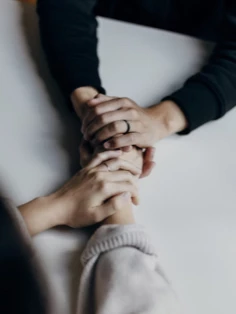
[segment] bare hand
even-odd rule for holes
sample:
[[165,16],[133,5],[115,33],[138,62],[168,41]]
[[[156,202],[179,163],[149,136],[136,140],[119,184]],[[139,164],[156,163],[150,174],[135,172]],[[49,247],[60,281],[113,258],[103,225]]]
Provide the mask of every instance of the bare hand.
[[[143,151],[143,164],[142,173],[140,177],[142,178],[148,176],[154,168],[155,164],[153,161],[155,153],[155,148],[153,147],[147,147],[145,151]],[[98,142],[94,140],[93,139],[93,144],[85,140],[83,140],[80,146],[80,158],[81,166],[84,166],[92,157],[95,151],[94,147],[98,147]],[[94,99],[94,103],[98,104],[95,106],[97,106],[101,103],[106,103],[117,98],[100,94]],[[83,131],[84,131],[86,120],[91,113],[94,109],[94,105],[93,104],[91,109],[87,109],[87,114],[83,120],[82,132]],[[122,147],[123,151],[128,152],[133,149],[131,145],[127,146]],[[121,135],[122,134],[117,134],[116,137]],[[90,106],[90,101],[89,104]]]
[[[123,153],[119,158],[122,160],[119,162],[130,163],[134,166],[137,166],[138,171],[140,171],[139,177],[142,178],[147,177],[151,172],[155,166],[155,162],[153,161],[155,153],[155,147],[151,147],[147,148],[143,153],[140,149],[133,147],[130,148],[132,149],[127,152],[123,152]],[[82,140],[79,150],[80,150],[80,163],[82,167],[85,167],[91,160],[98,151],[92,147],[90,143],[84,140]]]
[[[143,148],[151,147],[159,140],[173,133],[183,130],[186,126],[186,120],[183,114],[177,105],[170,101],[166,101],[158,105],[148,108],[140,108],[135,102],[128,98],[112,98],[108,101],[104,101],[98,97],[88,102],[88,104],[91,108],[83,120],[82,130],[85,139],[96,145],[99,143],[104,143],[104,148],[109,149],[114,149],[134,145]],[[127,124],[125,120],[129,122],[130,128],[129,133],[125,134],[127,130]],[[122,135],[118,137],[117,135]]]
[[63,224],[73,227],[83,227],[97,223],[114,214],[118,210],[122,209],[124,205],[132,199],[134,204],[138,205],[138,193],[136,185],[137,177],[140,173],[138,169],[130,163],[118,158],[122,151],[108,151],[99,154],[83,169],[79,172],[58,191],[54,194],[58,205],[57,211],[62,217]]
[[[104,102],[99,102],[99,99],[94,99],[89,102],[91,109],[83,121],[82,131],[85,139],[95,144],[105,142],[104,147],[113,149],[131,145],[135,145],[141,148],[146,148],[155,144],[159,138],[157,130],[158,130],[157,124],[151,110],[149,109],[139,107],[135,102],[127,98],[117,98]],[[127,123],[123,120],[127,120],[130,126],[129,134],[125,134],[127,130]],[[119,137],[115,137],[115,136],[123,134]]]

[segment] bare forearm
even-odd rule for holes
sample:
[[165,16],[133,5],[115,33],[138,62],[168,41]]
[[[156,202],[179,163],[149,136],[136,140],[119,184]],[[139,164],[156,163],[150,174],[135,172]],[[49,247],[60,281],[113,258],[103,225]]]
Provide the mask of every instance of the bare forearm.
[[46,230],[56,226],[60,224],[60,217],[59,217],[55,207],[54,201],[52,196],[45,197],[40,197],[18,207],[19,210],[25,222],[29,232],[31,236],[33,236]]
[[159,123],[159,126],[161,126],[156,128],[156,129],[158,133],[157,138],[161,139],[166,137],[172,134],[180,132],[187,128],[187,120],[184,114],[178,106],[177,104],[172,101],[168,100],[167,100],[153,106],[148,109],[151,113],[151,116],[155,117],[157,127]]

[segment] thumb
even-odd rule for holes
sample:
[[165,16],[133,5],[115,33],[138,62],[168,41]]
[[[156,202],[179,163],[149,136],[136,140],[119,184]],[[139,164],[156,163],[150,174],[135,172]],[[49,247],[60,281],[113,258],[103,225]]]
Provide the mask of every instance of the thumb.
[[149,176],[154,168],[156,164],[154,163],[156,162],[150,161],[144,161],[142,172],[141,176],[139,177],[142,178]]
[[88,103],[88,105],[92,107],[104,102],[114,99],[114,97],[112,97],[102,94],[98,94],[95,98],[91,99]]
[[140,178],[143,178],[149,176],[155,166],[155,162],[153,161],[155,154],[155,147],[148,147],[143,154],[143,167],[142,174]]

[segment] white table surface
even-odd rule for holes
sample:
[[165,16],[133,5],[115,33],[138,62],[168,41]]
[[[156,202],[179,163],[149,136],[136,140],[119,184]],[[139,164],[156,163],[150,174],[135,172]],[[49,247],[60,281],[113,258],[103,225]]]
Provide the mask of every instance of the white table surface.
[[[140,182],[140,188],[142,204],[137,210],[137,221],[147,226],[159,252],[161,263],[172,282],[188,314],[223,314],[236,312],[236,227],[236,189],[236,111],[232,110],[221,120],[207,125],[185,137],[174,136],[157,144],[156,162],[157,166],[151,177]],[[0,179],[11,197],[19,204],[40,195],[50,192],[63,182],[76,170],[78,160],[77,149],[79,128],[76,121],[66,109],[65,105],[49,74],[40,46],[36,18],[33,7],[21,5],[15,1],[0,0],[0,143],[1,147],[0,162]],[[158,102],[163,96],[179,87],[187,77],[198,71],[207,58],[212,47],[206,43],[184,36],[113,21],[101,19],[99,33],[100,41],[99,52],[101,59],[101,75],[109,94],[130,97],[144,106]],[[34,240],[49,280],[55,305],[55,314],[65,314],[74,313],[79,273],[79,255],[87,237],[84,232],[64,229],[45,232]]]

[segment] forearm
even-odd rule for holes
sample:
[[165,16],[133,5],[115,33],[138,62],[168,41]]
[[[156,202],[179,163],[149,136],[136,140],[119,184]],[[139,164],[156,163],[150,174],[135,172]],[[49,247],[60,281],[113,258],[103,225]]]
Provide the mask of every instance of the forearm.
[[56,226],[60,224],[60,217],[57,212],[53,197],[54,196],[48,196],[46,197],[40,197],[18,207],[19,210],[24,220],[29,232],[31,236],[33,236],[46,230]]
[[157,139],[161,139],[166,137],[172,134],[180,132],[186,129],[188,125],[187,124],[187,120],[184,114],[181,110],[177,104],[170,100],[166,100],[156,105],[152,106],[148,109],[151,113],[151,117],[152,115],[156,121],[156,124],[162,126],[157,128]]
[[221,23],[221,30],[218,32],[220,37],[216,46],[207,64],[203,67],[201,71],[188,79],[182,88],[178,90],[165,99],[170,99],[177,103],[186,116],[188,121],[188,126],[184,133],[188,133],[208,122],[222,117],[226,112],[235,107],[236,101],[236,42],[235,38],[236,26],[236,1],[227,1]]
[[97,37],[96,33],[97,27],[97,22],[93,12],[96,0],[87,1],[79,0],[38,0],[37,9],[39,17],[39,25],[42,44],[52,73],[60,86],[67,96],[70,96],[76,88],[87,86],[92,86],[100,92],[105,92],[101,85],[101,81],[98,73],[99,61],[97,54]]

